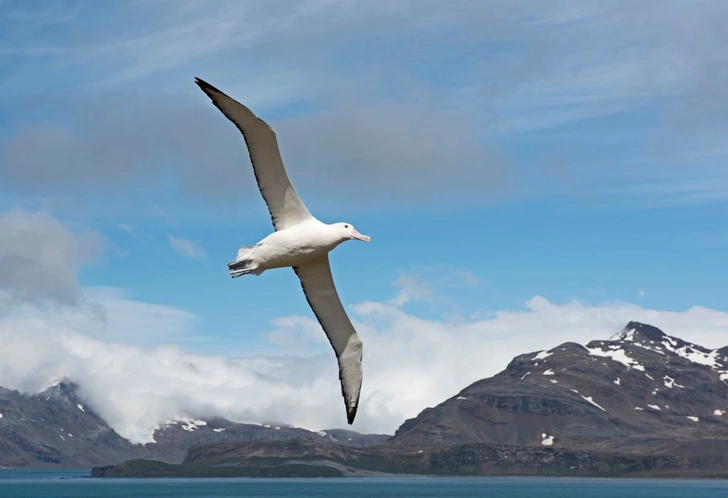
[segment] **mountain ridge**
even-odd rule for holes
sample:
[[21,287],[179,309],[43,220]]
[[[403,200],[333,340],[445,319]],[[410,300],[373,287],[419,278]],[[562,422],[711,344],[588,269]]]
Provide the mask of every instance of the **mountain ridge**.
[[312,431],[282,423],[264,424],[236,423],[221,417],[202,419],[184,418],[163,424],[154,431],[153,442],[144,444],[131,442],[120,435],[112,428],[88,405],[78,396],[78,387],[74,382],[60,381],[39,393],[28,394],[0,387],[0,467],[88,466],[119,463],[126,460],[142,458],[170,463],[179,463],[184,459],[189,448],[196,445],[217,442],[290,438],[327,439],[345,446],[360,447],[386,440],[390,435],[364,434],[344,429]]
[[724,438],[728,432],[728,417],[722,417],[728,410],[728,348],[708,349],[668,335],[654,326],[630,321],[622,332],[607,340],[592,340],[584,346],[568,342],[547,350],[536,351],[516,356],[503,371],[490,378],[477,381],[435,407],[423,410],[418,416],[403,423],[392,438],[392,443],[405,445],[481,443],[554,446],[574,449],[600,451],[608,450],[660,449],[707,433]]
[[728,348],[709,349],[668,335],[655,326],[630,321],[624,329],[607,340],[592,340],[585,345],[569,342],[548,349],[517,355],[499,374],[474,382],[441,403],[404,422],[389,440],[366,448],[341,448],[324,441],[264,441],[205,445],[191,448],[184,464],[165,468],[163,472],[150,470],[144,461],[127,462],[115,467],[94,468],[93,475],[114,477],[166,475],[268,475],[357,475],[361,472],[377,472],[455,475],[688,476],[728,477],[728,415]]

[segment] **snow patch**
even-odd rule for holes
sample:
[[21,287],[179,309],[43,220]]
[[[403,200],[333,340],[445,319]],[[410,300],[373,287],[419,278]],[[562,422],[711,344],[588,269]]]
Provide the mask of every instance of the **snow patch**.
[[468,397],[459,396],[455,399],[460,400],[466,400],[467,398]]
[[595,406],[601,410],[605,412],[607,411],[593,400],[591,396],[588,396],[580,395],[583,399]]
[[713,414],[717,416],[721,416],[726,412],[723,410],[715,409],[717,410],[714,410]]
[[554,437],[553,435],[549,435],[545,433],[542,433],[542,440],[541,444],[545,446],[552,446],[554,441]]
[[67,433],[69,437],[73,437],[74,436],[70,433]]
[[554,375],[554,372],[550,369],[549,369],[545,371],[544,370],[543,375],[551,376]]
[[633,409],[640,411],[644,411],[644,409],[640,407],[636,407]]
[[675,379],[674,379],[669,376],[665,375],[664,378],[664,383],[665,387],[670,388],[676,387],[681,388],[686,387],[675,382]]
[[225,428],[216,428],[212,430],[215,432],[216,432],[220,433],[226,430]]
[[527,376],[531,373],[530,371],[528,372],[521,377],[521,380],[525,379],[526,375]]
[[78,409],[85,412],[83,405],[79,404],[76,405]]
[[688,419],[694,422],[698,422],[699,420],[699,418],[695,416],[687,416]]
[[616,385],[621,385],[621,383],[620,378],[617,378],[617,379],[613,381]]
[[532,358],[532,361],[541,360],[543,360],[552,355],[553,353],[548,352],[545,350],[540,352],[537,355]]
[[644,371],[644,367],[632,358],[628,356],[623,349],[609,350],[603,350],[600,348],[586,348],[591,356],[608,357],[615,361],[621,363],[629,368],[633,368],[637,370]]
[[686,345],[677,349],[675,341],[662,341],[665,348],[679,356],[695,363],[711,367],[712,368],[716,368],[720,366],[717,361],[718,354],[718,350],[713,350],[707,353],[697,350],[690,345]]
[[185,419],[181,419],[179,422],[184,430],[191,432],[196,430],[203,426],[207,426],[207,422],[201,420]]
[[665,353],[657,348],[652,348],[638,342],[634,342],[634,345],[641,348],[658,353],[659,354],[665,355]]
[[558,382],[558,380],[553,379],[549,379],[550,381],[550,383],[555,384],[559,383]]
[[648,404],[647,406],[652,409],[660,411],[661,409],[658,405]]
[[646,373],[645,372],[645,376],[651,380],[654,380],[654,378],[648,374]]
[[1,412],[0,415],[0,419],[3,418],[3,414]]
[[322,437],[324,437],[328,434],[324,431],[318,430],[320,431],[314,431],[314,432]]

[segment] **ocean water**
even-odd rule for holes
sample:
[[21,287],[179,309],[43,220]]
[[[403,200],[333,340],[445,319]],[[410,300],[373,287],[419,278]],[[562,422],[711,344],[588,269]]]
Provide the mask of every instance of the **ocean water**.
[[88,479],[88,469],[24,469],[20,470],[0,470],[0,498],[128,497],[178,498],[197,497],[212,498],[237,496],[255,498],[327,498],[331,497],[422,498],[496,497],[500,498],[527,497],[562,498],[566,497],[611,498],[728,498],[728,480],[644,479],[480,477],[388,477],[384,478],[268,479],[237,478],[221,479]]

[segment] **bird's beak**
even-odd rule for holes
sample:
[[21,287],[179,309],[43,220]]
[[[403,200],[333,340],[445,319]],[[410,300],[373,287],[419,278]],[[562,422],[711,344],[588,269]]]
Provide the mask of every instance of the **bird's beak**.
[[365,242],[370,242],[371,238],[369,236],[360,234],[358,231],[354,230],[353,237],[354,238],[358,240],[361,240]]

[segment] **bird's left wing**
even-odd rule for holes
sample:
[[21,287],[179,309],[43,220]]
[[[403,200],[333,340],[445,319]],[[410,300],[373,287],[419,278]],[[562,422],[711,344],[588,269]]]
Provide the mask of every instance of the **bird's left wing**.
[[337,356],[339,367],[339,375],[347,413],[348,424],[352,424],[357,411],[362,381],[362,343],[356,332],[343,307],[335,287],[327,254],[294,267],[296,273],[300,280],[304,293],[309,304],[327,336]]
[[266,203],[275,229],[281,230],[311,219],[311,215],[291,183],[282,161],[275,132],[266,122],[256,116],[252,111],[242,104],[203,80],[196,78],[196,83],[226,117],[233,122],[242,134],[247,145],[256,180],[260,191]]

